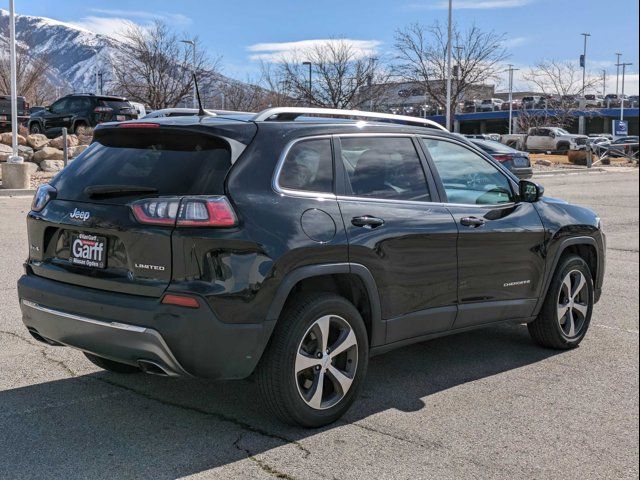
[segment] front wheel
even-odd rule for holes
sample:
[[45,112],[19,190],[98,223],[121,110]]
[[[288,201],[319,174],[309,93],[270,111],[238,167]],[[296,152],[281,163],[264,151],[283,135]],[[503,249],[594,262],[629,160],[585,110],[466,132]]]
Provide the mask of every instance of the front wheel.
[[269,346],[262,359],[257,374],[257,383],[266,406],[283,422],[308,427],[318,427],[332,423],[343,415],[354,401],[365,376],[368,363],[368,336],[361,316],[357,309],[345,298],[332,294],[321,294],[303,295],[288,306],[279,320]]
[[593,309],[594,291],[592,276],[588,265],[582,258],[576,255],[569,255],[562,258],[553,278],[540,313],[536,320],[528,324],[528,329],[533,339],[539,344],[547,348],[562,349],[568,349],[577,347],[585,336],[589,326]]
[[35,122],[31,124],[29,128],[30,134],[40,134],[42,133],[42,129],[39,123],[37,122]]

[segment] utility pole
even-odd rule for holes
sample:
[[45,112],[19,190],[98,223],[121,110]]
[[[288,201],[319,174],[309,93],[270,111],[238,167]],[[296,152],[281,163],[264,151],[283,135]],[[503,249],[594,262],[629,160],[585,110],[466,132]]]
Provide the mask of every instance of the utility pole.
[[624,119],[624,90],[625,76],[626,66],[630,66],[634,64],[632,63],[622,63],[616,65],[622,67],[622,81],[621,85],[620,106],[620,120],[623,121]]
[[306,61],[302,63],[303,65],[308,66],[308,72],[309,70],[308,77],[308,82],[309,102],[309,106],[311,106],[312,102],[312,62],[308,61]]
[[603,99],[606,94],[606,88],[607,70],[605,69],[602,70],[603,76],[603,86],[602,91]]
[[617,69],[616,70],[616,96],[618,95],[619,91],[619,83],[620,63],[620,59],[622,55],[622,53],[620,53],[616,52],[615,54],[617,57],[616,65]]
[[[195,75],[196,73],[196,44],[195,40],[181,40],[181,42],[192,46],[192,74]],[[195,82],[194,81],[193,92],[193,108],[198,108],[197,95]]]
[[448,0],[448,38],[447,42],[446,81],[446,129],[451,131],[451,75],[452,39],[452,0]]
[[586,64],[587,42],[587,38],[592,35],[589,33],[583,33],[580,35],[584,36],[584,45],[582,59],[581,64],[583,70],[582,81],[582,96],[584,99],[585,91],[586,68]]
[[16,43],[15,20],[15,13],[14,0],[9,0],[10,12],[9,24],[10,28],[10,77],[11,111],[12,143],[12,156],[7,159],[7,163],[23,163],[23,158],[18,155],[18,122],[17,99],[17,85],[16,62]]
[[512,64],[509,64],[508,73],[509,71],[509,118],[508,133],[510,134],[512,133],[513,115],[513,72],[520,69],[514,69]]

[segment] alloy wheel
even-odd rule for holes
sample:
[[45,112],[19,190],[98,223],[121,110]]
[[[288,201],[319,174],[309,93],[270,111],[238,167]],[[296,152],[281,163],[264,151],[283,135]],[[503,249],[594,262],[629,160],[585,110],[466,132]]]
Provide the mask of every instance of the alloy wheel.
[[572,270],[567,274],[562,282],[558,298],[557,311],[557,317],[562,331],[565,336],[569,338],[574,338],[580,334],[586,322],[589,305],[589,293],[586,280],[584,274],[578,270]]
[[344,318],[334,315],[326,315],[317,319],[306,331],[298,347],[296,354],[294,373],[299,394],[307,405],[317,410],[323,410],[333,407],[343,399],[350,389],[355,378],[358,362],[358,343],[355,333],[349,324]]

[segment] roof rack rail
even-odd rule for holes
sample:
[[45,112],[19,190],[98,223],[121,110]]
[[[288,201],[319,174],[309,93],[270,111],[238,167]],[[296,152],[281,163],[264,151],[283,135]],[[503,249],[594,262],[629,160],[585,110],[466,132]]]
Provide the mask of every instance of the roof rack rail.
[[434,121],[417,117],[353,110],[332,109],[324,108],[288,107],[277,107],[264,110],[256,114],[252,119],[254,122],[267,121],[292,121],[301,116],[308,115],[322,115],[332,117],[350,117],[366,119],[382,120],[409,125],[440,129],[440,130],[447,131],[445,127]]

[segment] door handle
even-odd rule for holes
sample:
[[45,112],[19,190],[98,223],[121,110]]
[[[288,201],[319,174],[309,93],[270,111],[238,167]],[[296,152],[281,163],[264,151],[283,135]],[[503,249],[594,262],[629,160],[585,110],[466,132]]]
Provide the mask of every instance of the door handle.
[[470,227],[475,228],[482,226],[485,224],[485,220],[481,218],[473,217],[463,217],[460,221],[461,225]]
[[352,218],[351,222],[354,226],[358,227],[362,227],[372,229],[382,226],[385,223],[383,219],[366,215]]

